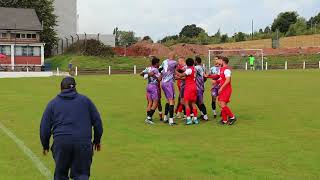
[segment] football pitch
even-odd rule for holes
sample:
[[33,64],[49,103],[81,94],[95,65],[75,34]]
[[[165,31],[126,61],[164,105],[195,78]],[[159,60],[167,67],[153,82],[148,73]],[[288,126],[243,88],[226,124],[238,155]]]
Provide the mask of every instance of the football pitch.
[[[233,93],[231,106],[239,120],[233,127],[217,125],[218,119],[212,120],[211,109],[210,83],[207,82],[205,101],[211,121],[202,123],[198,126],[185,126],[182,120],[178,120],[178,126],[172,127],[159,122],[156,112],[155,117],[156,125],[152,126],[144,124],[146,103],[145,96],[145,80],[139,76],[129,75],[99,76],[80,76],[76,78],[79,92],[88,96],[95,102],[102,116],[104,125],[104,135],[102,139],[102,152],[95,153],[92,169],[92,179],[96,180],[115,179],[263,179],[320,179],[320,120],[319,116],[320,98],[320,71],[280,71],[252,72],[236,71],[233,75]],[[39,138],[39,127],[41,116],[46,105],[59,91],[61,77],[47,78],[0,79],[0,122],[17,138],[36,155],[39,159],[53,174],[54,164],[51,153],[47,157],[42,156],[42,150]],[[36,164],[28,156],[4,130],[0,128],[0,179],[11,180],[41,180],[46,178],[40,172]]]

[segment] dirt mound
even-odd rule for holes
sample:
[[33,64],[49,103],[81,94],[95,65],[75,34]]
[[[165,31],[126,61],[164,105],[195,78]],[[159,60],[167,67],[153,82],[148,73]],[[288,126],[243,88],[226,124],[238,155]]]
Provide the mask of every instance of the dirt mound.
[[149,56],[151,55],[161,57],[166,56],[170,53],[170,49],[167,47],[161,44],[148,42],[149,41],[141,41],[133,45],[128,48],[128,53],[126,53],[130,56]]
[[[119,55],[136,56],[148,56],[152,55],[163,58],[163,57],[167,57],[170,52],[174,52],[178,56],[190,57],[198,55],[203,56],[208,56],[208,50],[229,50],[226,48],[217,47],[213,48],[209,48],[208,46],[191,44],[177,44],[169,48],[161,44],[148,42],[149,41],[141,41],[127,48],[118,47],[113,50]],[[280,49],[264,48],[264,55],[268,56],[283,55],[290,55],[313,54],[319,54],[320,50],[320,47],[310,47],[306,48],[282,48]],[[245,56],[251,54],[256,54],[256,51],[240,51],[236,52],[223,52],[223,55],[228,56],[234,55],[238,55]],[[216,55],[222,55],[222,52],[217,52]]]
[[171,47],[172,51],[178,56],[193,56],[197,55],[204,56],[208,54],[209,48],[205,46],[201,45],[187,44],[178,44]]

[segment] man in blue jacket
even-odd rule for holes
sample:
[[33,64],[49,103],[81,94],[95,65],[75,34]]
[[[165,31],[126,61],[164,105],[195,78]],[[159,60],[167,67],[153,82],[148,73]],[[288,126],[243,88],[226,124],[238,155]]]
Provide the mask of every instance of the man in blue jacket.
[[[53,136],[54,141],[51,149],[56,166],[54,176],[54,180],[69,180],[69,169],[70,171],[70,177],[76,180],[88,180],[90,176],[90,169],[92,161],[93,149],[99,152],[101,148],[100,141],[103,131],[102,122],[98,111],[90,99],[82,95],[77,93],[75,79],[71,77],[65,77],[61,83],[61,93],[49,103],[42,117],[40,128],[40,137],[43,148],[43,154],[47,155],[49,151],[51,133]],[[93,143],[92,140],[92,126],[94,130]]]

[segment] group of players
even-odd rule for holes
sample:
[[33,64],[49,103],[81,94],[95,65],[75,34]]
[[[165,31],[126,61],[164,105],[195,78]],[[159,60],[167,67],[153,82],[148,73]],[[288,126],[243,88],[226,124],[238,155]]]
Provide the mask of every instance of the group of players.
[[[217,100],[221,110],[220,115],[223,119],[219,122],[223,125],[232,125],[236,122],[236,118],[228,106],[232,92],[231,81],[231,69],[228,67],[229,59],[226,57],[219,56],[215,58],[215,66],[211,68],[209,73],[207,73],[202,65],[202,61],[200,57],[196,57],[195,60],[191,58],[184,59],[186,58],[180,57],[177,62],[175,59],[175,55],[172,53],[160,66],[160,60],[156,57],[152,57],[151,66],[146,68],[140,75],[144,77],[148,82],[146,90],[147,102],[147,119],[144,121],[149,124],[154,124],[153,116],[157,108],[159,112],[160,120],[172,126],[177,124],[174,120],[174,111],[176,114],[175,118],[182,118],[182,113],[186,119],[186,125],[199,124],[198,109],[199,108],[202,120],[208,121],[208,116],[206,107],[204,103],[205,82],[209,79],[211,79],[212,85],[211,93],[212,99],[212,107],[214,118],[217,118],[217,112],[216,108]],[[165,107],[164,118],[162,113],[161,96],[161,88],[163,91],[167,101]],[[176,80],[179,91],[179,96],[177,105],[175,110],[175,82]]]

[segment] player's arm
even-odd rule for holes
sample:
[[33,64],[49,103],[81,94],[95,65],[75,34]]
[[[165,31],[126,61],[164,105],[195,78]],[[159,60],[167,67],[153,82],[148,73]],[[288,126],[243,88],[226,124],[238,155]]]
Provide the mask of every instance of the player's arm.
[[207,78],[215,80],[218,80],[220,77],[220,75],[216,74],[211,74],[207,76]]
[[188,76],[192,74],[192,70],[188,68],[188,70],[187,68],[185,72],[180,74],[180,77],[184,79]]
[[162,79],[161,72],[160,74],[159,70],[156,69],[153,73],[154,73],[153,76],[159,81],[163,80]]
[[94,132],[94,136],[93,141],[94,150],[99,151],[101,150],[101,139],[103,132],[103,127],[101,117],[99,112],[96,107],[90,99],[88,99],[88,103],[90,114],[91,120],[91,124],[93,128]]
[[140,75],[140,76],[144,77],[145,75],[146,73],[147,75],[147,68],[141,72]]
[[44,112],[41,120],[40,129],[40,139],[42,144],[43,150],[43,154],[46,156],[49,151],[50,145],[50,141],[52,126],[52,121],[53,117],[52,110],[52,105],[53,104],[49,103],[46,108]]

